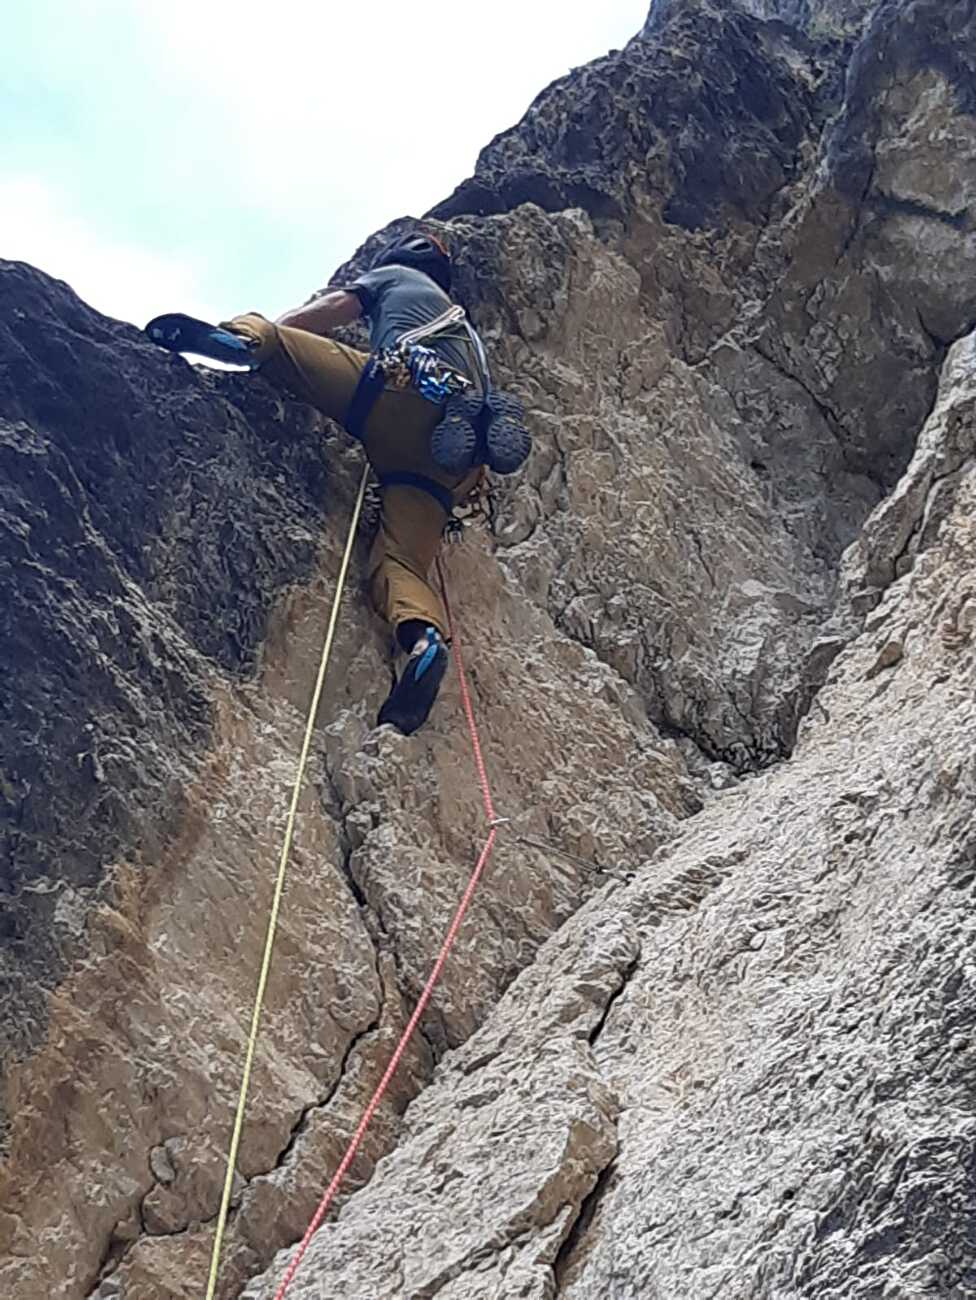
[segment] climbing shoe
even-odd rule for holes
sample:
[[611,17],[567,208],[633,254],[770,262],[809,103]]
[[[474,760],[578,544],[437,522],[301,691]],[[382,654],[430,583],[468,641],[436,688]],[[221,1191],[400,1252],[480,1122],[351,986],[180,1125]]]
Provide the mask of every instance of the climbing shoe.
[[378,716],[378,725],[391,724],[405,735],[413,734],[426,720],[435,701],[448,664],[448,653],[442,638],[436,629],[427,626],[425,634],[413,647],[402,675],[382,707]]
[[221,328],[181,313],[171,313],[154,318],[145,326],[145,332],[153,342],[170,351],[177,353],[190,353],[232,365],[248,365],[253,345],[250,341]]
[[487,464],[490,469],[499,474],[511,474],[523,464],[531,448],[531,441],[524,419],[524,409],[520,401],[511,395],[492,390],[486,399],[463,394],[447,399],[443,416],[431,435],[431,454],[436,463],[447,472],[460,476],[477,464]]
[[531,447],[531,437],[525,425],[524,409],[521,402],[512,395],[493,390],[488,394],[487,405],[489,416],[484,435],[485,442],[483,459],[490,469],[499,474],[510,474],[516,471],[528,457]]
[[432,458],[445,472],[460,477],[472,468],[478,443],[478,425],[482,403],[479,397],[458,394],[447,398],[441,420],[432,431],[430,446]]

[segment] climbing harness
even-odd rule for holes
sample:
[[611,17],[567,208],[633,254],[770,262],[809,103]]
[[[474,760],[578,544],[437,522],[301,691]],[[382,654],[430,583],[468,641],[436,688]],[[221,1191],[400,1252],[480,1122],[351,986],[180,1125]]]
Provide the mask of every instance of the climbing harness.
[[[343,422],[350,435],[361,441],[370,412],[386,387],[401,391],[411,387],[432,404],[442,405],[451,397],[462,393],[471,386],[471,380],[449,368],[437,354],[422,344],[421,339],[428,338],[466,319],[463,308],[455,306],[433,321],[401,336],[394,346],[371,355],[362,370]],[[450,518],[454,507],[453,496],[449,489],[428,476],[405,470],[378,475],[381,488],[400,485],[414,487],[432,496]]]
[[331,655],[340,606],[369,475],[368,467],[364,467],[353,509],[351,521],[339,571],[317,676],[308,713],[279,861],[253,1009],[234,1123],[227,1161],[226,1173],[213,1244],[206,1296],[206,1300],[213,1300],[230,1202],[252,1068],[271,960],[285,878],[293,837],[299,800],[327,669]]
[[479,522],[485,522],[489,527],[493,527],[496,514],[495,497],[486,475],[482,474],[462,499],[456,502],[451,490],[429,477],[409,471],[393,471],[377,475],[380,487],[399,486],[410,486],[425,492],[437,501],[448,516],[444,531],[449,540],[459,541],[465,529]]
[[[531,439],[524,422],[524,409],[518,398],[493,388],[486,351],[462,306],[454,304],[437,318],[400,335],[393,346],[371,355],[363,368],[342,422],[351,435],[362,440],[371,409],[386,387],[394,391],[412,390],[441,408],[441,418],[431,433],[430,453],[437,466],[458,479],[480,462],[501,474],[514,473],[530,453]],[[446,335],[455,339],[465,337],[471,348],[479,384],[451,369],[425,341]]]
[[274,1300],[282,1300],[353,1159],[369,1124],[385,1092],[429,1002],[451,950],[472,898],[490,857],[499,831],[508,819],[496,816],[467,682],[460,642],[449,599],[442,563],[438,556],[436,565],[456,667],[458,684],[483,803],[488,832],[466,887],[422,992],[381,1079],[367,1105],[332,1179],[327,1187],[274,1295]]

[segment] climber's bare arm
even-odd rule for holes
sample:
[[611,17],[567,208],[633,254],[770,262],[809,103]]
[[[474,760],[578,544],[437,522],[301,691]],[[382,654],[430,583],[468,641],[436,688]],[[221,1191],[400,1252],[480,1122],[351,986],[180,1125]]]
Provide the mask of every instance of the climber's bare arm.
[[287,311],[277,319],[276,324],[302,329],[317,334],[325,334],[337,327],[351,323],[360,317],[362,310],[360,302],[356,295],[344,290],[330,290],[303,306]]

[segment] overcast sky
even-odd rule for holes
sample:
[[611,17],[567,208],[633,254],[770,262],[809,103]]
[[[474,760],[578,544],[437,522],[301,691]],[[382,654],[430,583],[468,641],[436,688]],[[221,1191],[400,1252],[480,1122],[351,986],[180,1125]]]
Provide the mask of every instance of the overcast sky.
[[254,308],[272,316],[308,297],[369,233],[399,215],[420,213],[448,194],[472,170],[479,148],[518,119],[538,92],[566,71],[625,43],[642,26],[649,0],[610,0],[578,6],[563,0],[500,0],[431,5],[390,0],[263,0],[14,0],[4,8],[0,107],[0,256],[28,261],[71,283],[94,307],[139,324],[160,311],[181,309],[212,319]]

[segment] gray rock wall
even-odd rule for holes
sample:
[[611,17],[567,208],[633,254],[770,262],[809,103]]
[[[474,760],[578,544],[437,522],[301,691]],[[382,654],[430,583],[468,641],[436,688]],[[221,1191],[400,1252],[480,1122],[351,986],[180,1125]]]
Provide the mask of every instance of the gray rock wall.
[[[960,1297],[974,1294],[969,979],[972,841],[974,230],[976,7],[968,0],[782,6],[658,1],[640,38],[548,88],[435,214],[457,251],[459,289],[485,336],[500,380],[525,398],[536,439],[529,465],[499,487],[495,525],[447,556],[498,808],[513,819],[418,1038],[294,1287],[304,1297]],[[31,268],[0,262],[0,643],[7,671],[0,703],[0,1108],[0,1286],[16,1300],[162,1300],[202,1295],[248,1016],[288,790],[360,461],[346,437],[258,380],[203,373],[162,353]],[[313,754],[241,1157],[220,1296],[271,1297],[287,1247],[299,1237],[410,1009],[470,868],[482,816],[452,681],[427,729],[411,740],[371,729],[388,683],[388,648],[353,581]]]

